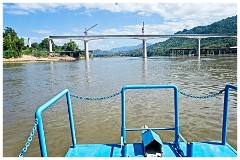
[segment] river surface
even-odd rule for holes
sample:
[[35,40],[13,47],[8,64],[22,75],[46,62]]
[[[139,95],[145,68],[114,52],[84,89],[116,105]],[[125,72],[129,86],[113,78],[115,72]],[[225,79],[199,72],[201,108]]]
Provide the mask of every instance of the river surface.
[[[72,93],[80,96],[89,97],[101,97],[110,95],[120,91],[122,87],[126,85],[145,84],[174,84],[183,92],[195,95],[205,95],[215,93],[224,88],[226,84],[237,84],[237,57],[217,57],[202,58],[199,61],[197,57],[153,57],[146,60],[139,58],[126,57],[122,58],[95,58],[88,61],[83,60],[71,62],[46,62],[24,63],[3,63],[3,157],[14,157],[18,156],[26,141],[33,126],[34,120],[34,115],[37,108],[66,88]],[[90,101],[82,100],[72,97],[72,101],[76,133],[77,143],[120,143],[121,113],[121,96],[119,95],[110,99],[99,101]],[[223,103],[223,93],[211,99],[199,99],[187,98],[179,93],[179,103],[180,131],[186,140],[191,141],[208,141],[221,140],[221,134]],[[127,128],[141,127],[145,124],[149,127],[174,127],[173,95],[171,90],[129,90],[126,94],[126,124]],[[65,155],[71,143],[66,101],[65,97],[43,113],[43,120],[47,144],[48,156],[57,157],[61,157]],[[235,91],[231,91],[229,106],[229,112],[228,133],[227,142],[237,150],[237,95]],[[36,133],[32,142],[25,156],[36,157],[40,156],[40,152],[38,144],[38,137]],[[141,142],[141,132],[129,132],[127,135],[127,142]],[[174,135],[172,131],[157,131],[163,141],[173,141]]]

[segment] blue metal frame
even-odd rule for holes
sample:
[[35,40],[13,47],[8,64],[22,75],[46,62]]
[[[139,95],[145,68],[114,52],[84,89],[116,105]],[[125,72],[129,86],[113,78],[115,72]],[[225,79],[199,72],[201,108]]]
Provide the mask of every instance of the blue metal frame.
[[225,145],[226,145],[227,137],[227,130],[228,114],[228,107],[229,93],[229,89],[232,89],[237,90],[237,86],[234,86],[230,84],[227,84],[225,88],[224,99],[224,104],[223,115],[222,130],[222,144]]
[[127,85],[129,86],[124,86],[122,89],[122,121],[121,134],[122,144],[123,142],[122,151],[122,157],[126,157],[127,156],[126,135],[126,131],[135,131],[144,130],[141,128],[137,128],[127,129],[126,126],[126,113],[125,94],[126,90],[131,89],[173,89],[174,91],[174,101],[175,119],[175,127],[173,128],[149,128],[147,129],[158,130],[175,130],[175,140],[174,142],[176,146],[179,146],[180,141],[179,138],[180,131],[179,126],[179,121],[178,102],[178,89],[176,86],[172,85]]
[[68,108],[69,117],[70,125],[71,134],[72,138],[72,144],[74,149],[76,146],[76,139],[74,125],[73,115],[72,111],[72,107],[71,103],[70,94],[69,90],[66,89],[60,93],[50,100],[36,110],[35,116],[38,120],[38,124],[37,128],[38,132],[39,142],[41,154],[42,157],[47,157],[47,151],[45,139],[44,132],[42,117],[42,113],[61,98],[65,95],[66,95]]
[[[193,143],[189,142],[186,141],[180,133],[179,123],[178,98],[178,89],[176,86],[172,85],[127,85],[129,86],[124,86],[121,91],[122,105],[122,110],[121,108],[122,115],[121,124],[122,122],[121,131],[121,141],[122,157],[126,157],[127,155],[127,151],[126,132],[129,131],[133,131],[150,130],[148,129],[155,130],[171,130],[175,131],[175,138],[174,143],[176,147],[176,148],[181,149],[179,143],[180,145],[180,139],[182,139],[186,144],[186,156],[188,157],[192,157],[193,155]],[[174,128],[138,128],[126,128],[126,111],[125,96],[126,90],[130,90],[128,89],[173,89],[174,91],[174,105],[175,115],[174,122],[175,120],[174,127]],[[43,122],[42,117],[42,113],[61,98],[65,95],[66,95],[67,100],[68,112],[69,116],[70,128],[72,139],[72,148],[76,148],[76,140],[74,124],[72,108],[69,90],[66,89],[60,93],[40,107],[36,110],[36,112],[35,116],[38,120],[38,124],[37,126],[41,156],[43,157],[47,157],[47,151],[44,133]],[[237,86],[232,86],[234,85],[227,84],[224,90],[225,91],[224,96],[223,122],[222,123],[222,145],[225,145],[231,148],[233,148],[225,141],[227,141],[227,125],[228,111],[229,91],[230,89],[237,90]],[[235,153],[237,152],[233,149],[232,149]]]

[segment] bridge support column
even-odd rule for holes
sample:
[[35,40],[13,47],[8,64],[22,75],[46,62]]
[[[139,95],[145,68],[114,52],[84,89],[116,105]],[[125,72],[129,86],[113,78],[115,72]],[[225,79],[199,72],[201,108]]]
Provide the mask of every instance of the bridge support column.
[[88,45],[88,41],[84,41],[85,55],[85,59],[88,60],[89,60],[89,52]]
[[31,45],[31,40],[32,39],[28,38],[28,46],[30,49]]
[[201,52],[200,54],[201,51],[201,48],[200,43],[201,39],[199,38],[197,38],[196,43],[196,54],[198,57],[199,59],[200,57]]
[[143,58],[147,58],[147,50],[146,41],[147,40],[143,39]]
[[49,51],[51,54],[52,50],[52,39],[49,39]]

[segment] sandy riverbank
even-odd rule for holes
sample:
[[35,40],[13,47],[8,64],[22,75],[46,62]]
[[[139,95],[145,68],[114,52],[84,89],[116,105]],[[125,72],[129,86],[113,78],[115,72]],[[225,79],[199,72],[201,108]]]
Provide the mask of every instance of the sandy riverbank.
[[70,57],[69,56],[63,57],[56,57],[58,56],[52,57],[35,57],[31,55],[22,55],[21,57],[17,58],[11,58],[7,59],[3,58],[3,62],[28,62],[43,61],[72,61],[76,60],[76,58]]

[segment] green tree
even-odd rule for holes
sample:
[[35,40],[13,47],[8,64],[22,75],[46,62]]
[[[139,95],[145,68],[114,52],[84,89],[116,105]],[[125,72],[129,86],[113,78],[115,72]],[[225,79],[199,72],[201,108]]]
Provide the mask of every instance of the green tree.
[[78,48],[77,44],[73,41],[66,43],[62,46],[62,50],[67,51],[76,51],[80,49]]
[[21,56],[21,52],[24,47],[24,39],[22,38],[18,38],[17,33],[14,31],[15,30],[9,27],[7,27],[4,29],[3,38],[3,57],[6,58],[17,57]]
[[15,30],[9,27],[7,27],[3,30],[5,31],[3,34],[3,38],[9,35],[11,36],[11,38],[17,37],[17,33],[14,31]]
[[39,45],[39,49],[46,51],[50,50],[49,49],[49,42],[48,38],[44,38],[46,39],[43,39],[41,43]]
[[36,42],[35,42],[31,44],[31,47],[36,50],[39,49],[39,44]]
[[[44,51],[49,51],[49,40],[50,39],[47,38],[43,39],[41,43],[37,44],[38,43],[34,44],[34,47],[33,45],[32,43],[32,48],[33,46],[35,49],[35,46],[37,50],[38,49]],[[51,40],[53,52],[54,51],[58,50],[59,52],[59,47],[56,45],[55,45],[53,40]]]
[[18,51],[22,51],[22,50],[24,47],[24,38],[20,38],[16,40],[15,44]]

